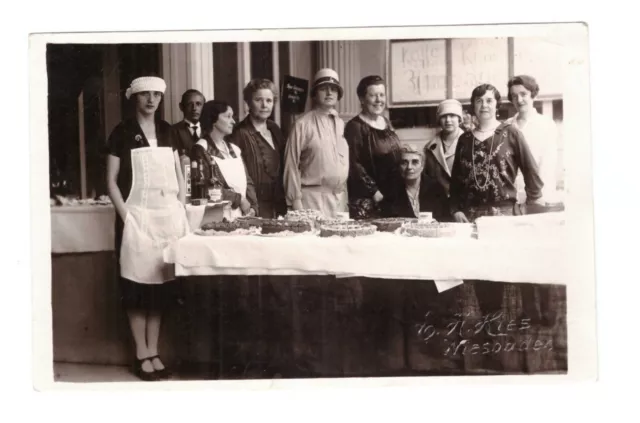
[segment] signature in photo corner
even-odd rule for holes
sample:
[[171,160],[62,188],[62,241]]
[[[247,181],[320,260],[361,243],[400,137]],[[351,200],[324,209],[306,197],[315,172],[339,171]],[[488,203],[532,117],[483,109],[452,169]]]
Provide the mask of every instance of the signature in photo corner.
[[431,311],[428,311],[425,315],[424,321],[416,324],[417,334],[425,343],[435,336],[449,337],[455,334],[460,337],[467,338],[480,334],[482,332],[492,337],[505,337],[515,333],[523,333],[531,328],[531,318],[511,319],[507,322],[504,318],[504,314],[502,311],[487,314],[479,318],[467,319],[471,315],[467,313],[466,318],[461,312],[453,315],[455,319],[447,323],[445,328],[439,330],[431,320]]
[[[554,349],[553,339],[544,339],[534,336],[514,336],[526,334],[527,329],[531,328],[530,319],[526,318],[517,320],[512,318],[507,324],[503,318],[503,313],[499,312],[488,314],[480,318],[470,319],[464,319],[460,313],[454,315],[456,320],[449,322],[444,329],[439,330],[434,324],[429,322],[432,312],[426,312],[424,322],[416,324],[418,336],[423,343],[428,344],[436,335],[444,344],[443,355],[449,357],[472,355],[493,355],[505,352],[550,351]],[[481,342],[474,341],[474,337],[482,332],[491,337],[490,341],[484,338]]]

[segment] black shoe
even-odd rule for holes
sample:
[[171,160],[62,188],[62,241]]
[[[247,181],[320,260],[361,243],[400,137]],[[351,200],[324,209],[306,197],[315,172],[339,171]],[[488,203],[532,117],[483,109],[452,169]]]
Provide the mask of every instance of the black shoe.
[[[155,370],[154,373],[156,373],[157,377],[162,380],[166,380],[170,378],[171,376],[171,372],[167,369],[166,365],[162,370]],[[159,356],[160,355],[155,355],[147,358],[151,361],[156,358],[162,361]]]
[[134,374],[139,378],[144,381],[155,381],[159,380],[159,376],[156,371],[147,372],[142,369],[142,366],[145,361],[150,361],[150,358],[145,358],[141,359],[136,359],[134,367]]

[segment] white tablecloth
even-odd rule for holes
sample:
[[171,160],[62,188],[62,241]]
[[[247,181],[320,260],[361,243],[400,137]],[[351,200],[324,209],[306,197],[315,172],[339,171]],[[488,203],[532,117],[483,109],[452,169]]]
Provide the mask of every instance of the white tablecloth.
[[200,275],[310,275],[361,276],[394,279],[430,279],[444,281],[471,279],[512,282],[549,283],[565,284],[565,249],[560,243],[521,240],[517,243],[478,240],[474,239],[436,239],[408,237],[386,233],[377,233],[371,236],[352,238],[324,238],[308,235],[301,235],[283,238],[258,236],[203,236],[192,234],[177,241],[165,250],[165,262],[176,264],[176,273],[181,276]]
[[110,251],[114,251],[114,232],[115,208],[111,205],[106,206],[90,205],[79,205],[77,206],[59,206],[51,207],[51,231],[52,253],[76,253]]
[[[69,253],[81,253],[107,251],[113,251],[115,239],[115,208],[111,205],[104,206],[100,205],[78,205],[76,206],[57,206],[51,207],[51,231],[52,253],[60,254]],[[228,202],[222,202],[216,205],[200,206],[186,205],[187,216],[192,230],[199,227],[206,210],[210,217],[220,221],[225,215]]]

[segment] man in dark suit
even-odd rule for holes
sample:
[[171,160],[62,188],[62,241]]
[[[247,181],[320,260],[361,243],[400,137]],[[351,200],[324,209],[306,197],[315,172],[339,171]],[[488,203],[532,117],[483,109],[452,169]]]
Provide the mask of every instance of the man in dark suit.
[[180,156],[189,156],[192,146],[201,138],[202,134],[199,120],[205,100],[204,95],[199,91],[194,89],[190,89],[184,92],[179,106],[184,116],[183,120],[173,125],[174,135],[176,141],[178,145],[178,151]]

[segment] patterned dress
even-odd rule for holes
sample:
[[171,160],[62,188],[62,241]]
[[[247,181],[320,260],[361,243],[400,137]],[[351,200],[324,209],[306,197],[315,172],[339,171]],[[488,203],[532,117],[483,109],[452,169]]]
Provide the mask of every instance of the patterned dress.
[[505,123],[497,128],[492,136],[483,141],[478,140],[471,132],[464,133],[459,139],[452,174],[450,190],[451,214],[462,211],[471,222],[482,215],[513,215],[517,198],[516,178],[520,170],[525,180],[527,199],[533,201],[540,198],[543,185],[536,162],[521,132],[511,124]]

